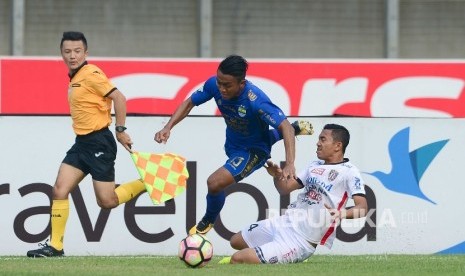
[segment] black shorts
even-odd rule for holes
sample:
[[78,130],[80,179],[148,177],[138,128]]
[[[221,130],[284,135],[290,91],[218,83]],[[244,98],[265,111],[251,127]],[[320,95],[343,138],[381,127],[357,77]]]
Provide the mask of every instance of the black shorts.
[[117,147],[115,139],[112,133],[108,128],[105,128],[86,135],[80,135],[76,136],[75,143],[67,153],[62,162],[79,169],[86,174],[90,174],[94,180],[106,182],[113,182],[115,179],[115,162],[117,151]]

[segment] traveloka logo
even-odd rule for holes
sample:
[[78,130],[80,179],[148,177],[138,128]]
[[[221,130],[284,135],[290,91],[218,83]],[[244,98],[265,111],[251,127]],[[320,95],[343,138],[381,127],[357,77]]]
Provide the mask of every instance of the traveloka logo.
[[[391,191],[415,197],[429,202],[435,205],[437,204],[432,199],[423,193],[420,187],[420,181],[424,173],[437,155],[443,148],[449,140],[442,140],[430,143],[410,152],[409,151],[409,137],[410,127],[401,130],[392,137],[388,146],[388,150],[392,165],[389,173],[377,171],[369,174],[377,178],[385,188]],[[465,241],[461,241],[453,245],[435,252],[435,254],[465,254]]]
[[377,178],[384,186],[386,188],[394,192],[400,193],[416,197],[434,204],[437,204],[422,192],[420,185],[420,181],[424,173],[436,156],[442,149],[449,140],[442,140],[425,145],[409,153],[409,134],[410,128],[408,127],[393,135],[389,143],[389,153],[392,165],[389,173],[377,171],[369,174]]

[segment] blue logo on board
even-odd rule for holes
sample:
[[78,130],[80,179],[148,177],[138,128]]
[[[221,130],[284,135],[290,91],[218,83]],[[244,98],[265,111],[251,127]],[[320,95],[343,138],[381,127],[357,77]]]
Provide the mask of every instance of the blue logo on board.
[[394,192],[400,193],[416,197],[434,204],[437,204],[423,193],[420,186],[420,181],[424,173],[433,160],[449,140],[443,140],[431,143],[421,147],[409,153],[409,134],[410,128],[406,127],[394,135],[389,142],[389,153],[392,165],[391,171],[387,173],[378,171],[369,174],[375,177],[388,189]]

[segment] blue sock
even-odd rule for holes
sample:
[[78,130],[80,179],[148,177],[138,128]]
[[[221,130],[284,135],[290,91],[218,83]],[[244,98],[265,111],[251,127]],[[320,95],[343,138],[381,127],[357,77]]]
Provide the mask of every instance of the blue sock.
[[206,198],[207,202],[207,206],[205,215],[202,220],[207,221],[210,223],[214,223],[216,219],[223,207],[225,202],[225,193],[226,192],[222,191],[219,193],[214,195],[209,193],[207,194]]
[[269,131],[269,135],[270,145],[274,145],[277,142],[283,139],[282,135],[281,134],[278,130],[274,129],[270,129]]

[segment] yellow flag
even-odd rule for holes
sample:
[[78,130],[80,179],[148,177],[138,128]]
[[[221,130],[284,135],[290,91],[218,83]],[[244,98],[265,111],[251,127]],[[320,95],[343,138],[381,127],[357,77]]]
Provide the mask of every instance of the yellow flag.
[[158,154],[143,152],[133,152],[131,156],[150,197],[154,204],[159,204],[175,197],[185,191],[186,187],[186,182],[189,176],[186,166],[186,159],[179,155],[171,153]]

